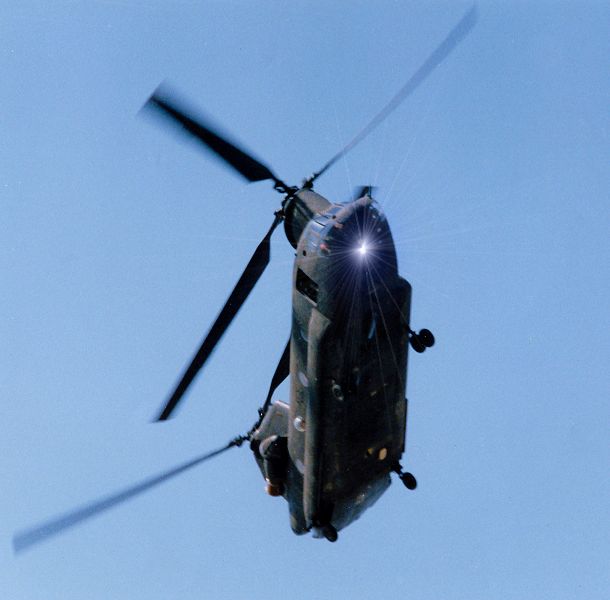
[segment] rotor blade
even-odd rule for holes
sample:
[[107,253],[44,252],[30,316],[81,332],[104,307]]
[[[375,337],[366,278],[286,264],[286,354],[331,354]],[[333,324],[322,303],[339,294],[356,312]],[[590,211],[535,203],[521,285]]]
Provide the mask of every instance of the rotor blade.
[[15,552],[19,553],[51,537],[134,497],[193,467],[222,453],[232,447],[241,445],[244,439],[240,437],[229,442],[226,446],[193,459],[163,473],[146,479],[139,483],[114,494],[88,504],[34,527],[15,534],[13,538],[13,548]]
[[273,394],[279,385],[288,377],[290,369],[290,338],[289,338],[272,378],[269,390],[266,399],[265,404],[269,403]]
[[203,366],[264,271],[270,260],[270,239],[274,230],[282,220],[282,216],[276,215],[274,222],[265,236],[259,244],[221,311],[206,336],[201,345],[182,377],[157,420],[162,421],[168,419],[172,412],[199,371]]
[[220,135],[210,124],[205,122],[202,118],[189,115],[187,110],[182,107],[174,100],[168,99],[167,94],[163,93],[158,88],[145,104],[143,108],[154,109],[180,126],[189,134],[202,143],[209,149],[231,166],[250,182],[272,179],[276,185],[283,184],[271,171],[268,167],[257,160],[243,150]]
[[260,415],[259,419],[254,427],[255,430],[259,427],[266,413],[271,402],[272,395],[282,382],[288,377],[290,370],[290,338],[289,338],[272,378],[267,396],[264,404],[260,411]]
[[309,178],[308,184],[312,183],[338,160],[346,154],[366,137],[392,112],[423,83],[426,78],[431,74],[465,37],[475,25],[477,18],[477,8],[475,4],[464,16],[407,82],[384,108],[341,150],[335,155],[318,171]]

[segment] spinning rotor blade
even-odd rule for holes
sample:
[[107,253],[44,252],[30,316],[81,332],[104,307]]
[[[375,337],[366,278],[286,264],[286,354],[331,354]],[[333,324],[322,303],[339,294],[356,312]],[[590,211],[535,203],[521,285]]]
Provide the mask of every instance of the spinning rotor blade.
[[340,151],[335,155],[317,172],[308,179],[307,183],[311,184],[321,175],[365,138],[392,112],[408,97],[416,90],[433,71],[455,48],[465,37],[475,25],[477,17],[477,8],[474,4],[443,41],[433,52],[385,107]]
[[163,473],[146,479],[139,483],[114,494],[110,495],[74,510],[40,525],[17,533],[13,538],[13,548],[16,553],[21,552],[38,543],[78,524],[134,497],[190,469],[195,466],[220,454],[232,447],[241,445],[245,438],[239,437],[229,442],[226,446],[198,457]]
[[271,402],[272,395],[282,382],[289,376],[290,370],[290,348],[291,340],[289,338],[282,355],[279,361],[271,381],[268,393],[264,404],[260,411],[260,415],[259,419],[254,427],[255,430],[259,427],[266,413]]
[[259,244],[246,267],[232,292],[201,345],[158,418],[159,422],[168,419],[176,406],[195,377],[207,360],[264,271],[270,260],[270,239],[273,232],[282,219],[281,215],[276,215],[274,222],[265,236]]
[[162,94],[158,88],[145,104],[143,108],[153,109],[183,128],[186,132],[206,146],[210,150],[226,162],[250,182],[260,181],[270,179],[274,181],[276,186],[284,186],[283,182],[274,175],[269,168],[223,137],[209,124],[200,117],[196,118],[187,111],[174,100],[169,100],[166,94]]

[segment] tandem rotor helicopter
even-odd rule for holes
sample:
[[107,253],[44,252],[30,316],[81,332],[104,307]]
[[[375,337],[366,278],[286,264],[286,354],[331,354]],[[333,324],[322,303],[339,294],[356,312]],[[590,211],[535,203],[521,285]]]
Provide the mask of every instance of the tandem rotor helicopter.
[[[361,187],[351,201],[342,204],[329,201],[313,190],[316,180],[379,125],[401,102],[411,95],[473,28],[477,15],[474,5],[386,106],[348,144],[299,186],[287,185],[265,165],[216,132],[211,124],[188,113],[161,87],[143,105],[179,127],[250,182],[270,180],[283,199],[271,225],[157,419],[162,422],[170,417],[270,262],[270,238],[282,222],[287,239],[296,251],[292,282],[292,331],[272,378],[266,399],[251,430],[222,447],[136,485],[14,535],[13,546],[17,553],[137,495],[225,451],[248,442],[272,496],[283,496],[288,502],[292,531],[337,541],[338,533],[377,501],[391,483],[390,474],[395,472],[408,489],[416,489],[416,477],[402,470],[400,461],[405,449],[407,413],[406,384],[408,347],[420,353],[435,343],[430,330],[413,331],[410,324],[411,285],[398,274],[396,251],[388,223],[369,186]],[[290,376],[290,402],[271,401],[276,388]]]

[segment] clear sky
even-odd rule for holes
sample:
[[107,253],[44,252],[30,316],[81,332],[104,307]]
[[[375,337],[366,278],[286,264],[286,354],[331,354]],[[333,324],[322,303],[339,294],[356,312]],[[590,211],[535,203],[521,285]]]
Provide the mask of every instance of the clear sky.
[[11,547],[12,533],[223,444],[252,425],[289,331],[292,250],[280,230],[275,233],[270,267],[171,423],[150,423],[266,230],[280,199],[266,182],[250,185],[155,122],[136,114],[156,86],[166,79],[289,182],[298,182],[323,164],[382,107],[468,9],[468,2],[92,1],[19,1],[0,2],[0,276],[0,515],[0,597],[14,600],[351,598],[407,598],[414,600],[602,599],[610,589],[609,307],[610,6],[608,2],[480,2],[477,28],[410,100],[345,160],[317,181],[317,191],[336,201],[348,199],[354,186],[375,184],[397,241],[401,273],[414,285],[413,323],[434,330],[438,344],[423,356],[411,355],[408,389],[410,416],[405,466],[418,477],[419,489],[410,493],[398,482],[334,544],[291,534],[285,502],[264,495],[262,480],[247,449],[234,450],[131,502],[15,557]]

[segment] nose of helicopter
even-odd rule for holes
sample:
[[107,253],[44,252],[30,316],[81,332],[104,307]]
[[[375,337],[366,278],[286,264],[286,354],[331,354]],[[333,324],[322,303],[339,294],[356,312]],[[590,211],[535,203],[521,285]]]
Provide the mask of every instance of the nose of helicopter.
[[369,196],[365,196],[346,205],[336,216],[336,221],[340,229],[340,233],[336,241],[342,245],[344,250],[353,255],[357,261],[369,267],[382,270],[391,269],[396,270],[396,257],[394,245],[387,221],[380,206]]

